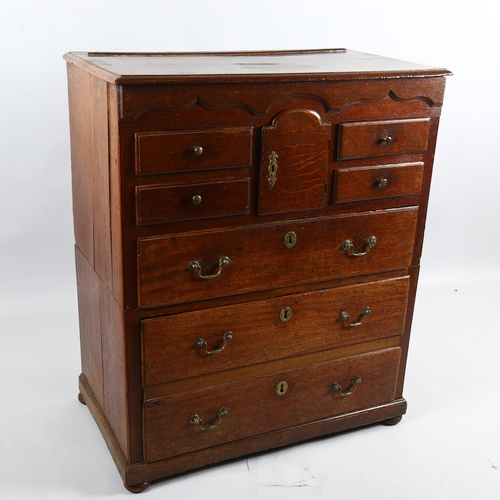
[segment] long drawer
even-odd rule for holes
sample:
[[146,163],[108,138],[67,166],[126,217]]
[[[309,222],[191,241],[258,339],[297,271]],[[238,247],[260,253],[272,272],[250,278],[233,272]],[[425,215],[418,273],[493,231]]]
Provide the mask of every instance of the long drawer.
[[298,425],[391,401],[394,397],[400,357],[400,347],[346,358],[270,375],[264,377],[209,388],[168,397],[146,403],[144,409],[145,460],[149,462],[265,433]]
[[140,308],[151,308],[170,304],[181,303],[291,285],[324,281],[337,278],[367,274],[408,267],[411,262],[417,219],[417,207],[364,213],[224,230],[177,234],[138,239],[138,300]]
[[291,295],[268,300],[264,300],[142,320],[143,378],[145,386],[213,373],[337,347],[402,334],[404,327],[409,281],[408,277]]

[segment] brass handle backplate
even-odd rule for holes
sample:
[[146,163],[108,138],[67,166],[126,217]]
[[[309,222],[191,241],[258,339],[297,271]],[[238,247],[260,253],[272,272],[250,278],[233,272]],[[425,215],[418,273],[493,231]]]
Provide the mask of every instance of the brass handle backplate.
[[347,321],[347,326],[351,327],[355,327],[359,326],[363,324],[365,320],[367,315],[371,313],[371,309],[369,306],[365,307],[361,315],[361,318],[359,322],[353,323],[350,322],[350,317],[348,313],[344,311],[341,311],[339,317],[337,318],[341,321]]
[[210,355],[217,354],[221,352],[226,348],[227,342],[233,338],[233,332],[231,331],[226,331],[222,337],[223,343],[222,347],[218,349],[214,349],[210,351],[207,348],[207,342],[202,338],[200,338],[196,339],[195,343],[195,347],[199,348],[204,347],[206,354]]
[[211,279],[215,278],[221,274],[223,267],[229,265],[230,261],[229,257],[224,256],[219,259],[218,267],[218,271],[214,274],[210,275],[202,275],[202,268],[200,262],[196,260],[189,261],[188,268],[194,272],[198,272],[199,277],[203,279]]
[[342,245],[342,249],[347,252],[351,251],[350,252],[351,256],[356,257],[360,257],[366,255],[370,250],[377,242],[377,238],[374,236],[370,236],[367,241],[365,246],[366,250],[362,252],[358,252],[354,251],[354,243],[350,240],[345,240]]
[[351,390],[342,392],[342,388],[338,382],[334,382],[331,387],[332,390],[337,392],[340,396],[344,397],[352,395],[356,390],[357,385],[361,383],[361,376],[357,375],[359,376],[354,377],[354,378],[351,383]]
[[212,424],[203,425],[203,419],[197,414],[192,414],[189,420],[189,423],[195,425],[199,425],[199,427],[202,431],[206,431],[211,430],[219,426],[222,421],[222,417],[228,415],[229,409],[223,406],[218,413],[218,420],[216,423]]
[[268,181],[271,189],[273,188],[276,182],[277,178],[278,162],[277,164],[278,156],[275,151],[272,151],[270,155],[268,157],[269,162],[268,167]]

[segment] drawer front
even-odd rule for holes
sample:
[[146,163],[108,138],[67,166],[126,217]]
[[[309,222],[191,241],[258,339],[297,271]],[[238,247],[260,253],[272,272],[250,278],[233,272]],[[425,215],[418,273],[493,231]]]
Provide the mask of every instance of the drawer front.
[[406,208],[311,220],[304,220],[285,223],[224,230],[138,239],[138,294],[140,307],[147,308],[231,295],[253,291],[384,271],[409,267],[411,262],[417,219],[417,207]]
[[[263,377],[181,394],[146,403],[144,410],[145,459],[149,462],[249,437],[290,427],[388,402],[394,399],[400,355],[400,347],[337,360],[274,374]],[[360,376],[360,383],[353,383]]]
[[250,183],[249,179],[243,179],[220,182],[171,186],[150,186],[138,187],[136,191],[137,215],[137,224],[142,225],[185,220],[246,214],[249,210],[249,193]]
[[344,123],[340,125],[339,159],[347,159],[377,156],[424,153],[427,147],[427,143],[429,124],[429,118],[422,119],[396,120],[385,121]]
[[[270,300],[265,300],[143,320],[142,327],[144,382],[146,386],[219,372],[226,370],[366,341],[401,334],[404,327],[409,281],[408,277],[286,296]],[[348,313],[349,318],[345,318],[342,312]]]
[[418,195],[421,190],[424,164],[418,161],[417,163],[366,167],[359,167],[336,170],[335,175],[334,202],[340,203],[414,195]]
[[162,133],[137,133],[136,138],[136,170],[138,175],[159,174],[242,167],[249,166],[251,162],[252,129],[246,128],[170,132]]

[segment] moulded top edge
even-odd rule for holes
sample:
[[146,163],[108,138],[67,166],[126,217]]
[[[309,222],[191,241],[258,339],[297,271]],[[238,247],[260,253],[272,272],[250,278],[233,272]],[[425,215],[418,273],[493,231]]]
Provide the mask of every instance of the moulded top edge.
[[194,81],[215,81],[219,82],[246,81],[327,80],[352,79],[416,77],[450,75],[448,70],[345,49],[321,49],[319,50],[250,52],[144,53],[70,52],[63,57],[68,61],[112,83],[160,83]]

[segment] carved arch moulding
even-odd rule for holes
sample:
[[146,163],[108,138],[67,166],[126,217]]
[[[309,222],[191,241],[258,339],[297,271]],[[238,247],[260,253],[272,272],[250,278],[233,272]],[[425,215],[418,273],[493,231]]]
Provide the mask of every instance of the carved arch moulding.
[[[272,84],[261,85],[245,84],[236,85],[222,84],[214,84],[208,91],[206,86],[203,90],[196,85],[190,86],[179,85],[159,86],[151,85],[141,93],[128,93],[125,86],[121,94],[121,121],[136,121],[146,115],[153,113],[176,113],[185,112],[198,107],[206,110],[215,111],[232,109],[239,110],[252,117],[268,115],[289,101],[308,100],[318,103],[327,114],[338,113],[355,104],[372,103],[388,98],[397,102],[421,101],[430,108],[441,107],[445,84],[438,79],[427,79],[423,78],[418,81],[418,85],[409,86],[407,81],[388,79],[375,81],[371,80],[369,85],[362,81],[354,82],[341,81],[333,85],[320,82],[310,83],[304,82],[290,83],[285,86]],[[359,88],[353,93],[353,83]]]

